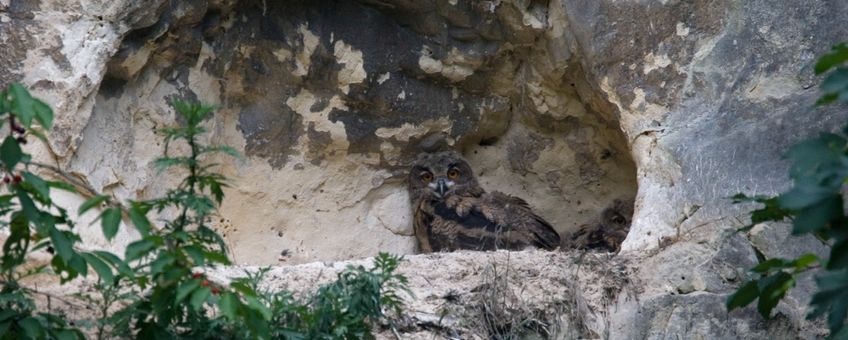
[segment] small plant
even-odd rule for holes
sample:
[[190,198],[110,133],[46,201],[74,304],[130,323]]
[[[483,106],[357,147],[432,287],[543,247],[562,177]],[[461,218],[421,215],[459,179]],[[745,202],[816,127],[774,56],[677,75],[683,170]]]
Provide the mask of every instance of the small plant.
[[[129,275],[122,276],[132,288],[138,290],[137,299],[118,314],[124,324],[118,325],[115,329],[138,331],[138,336],[157,336],[173,337],[181,334],[181,329],[192,330],[196,322],[206,323],[209,312],[205,307],[216,304],[223,289],[210,284],[203,274],[193,272],[194,268],[202,269],[210,265],[229,264],[223,239],[209,226],[210,216],[223,199],[223,188],[227,186],[226,178],[212,171],[214,164],[203,163],[204,157],[218,152],[238,156],[235,151],[227,147],[201,145],[197,138],[206,131],[201,124],[213,110],[213,107],[176,101],[172,104],[185,123],[182,127],[161,129],[165,142],[165,156],[156,160],[155,164],[160,172],[173,167],[181,168],[187,174],[176,188],[169,190],[163,198],[130,202],[128,216],[143,238],[127,246],[124,260],[132,264]],[[151,228],[152,224],[146,216],[152,209],[160,213],[168,209],[178,212],[176,217],[165,222],[162,228]],[[175,141],[184,141],[188,150],[188,155],[171,155],[171,149]],[[101,215],[101,219],[105,220],[113,215],[120,217],[119,208],[108,208]],[[114,235],[115,231],[104,229],[107,237]],[[95,203],[105,197],[99,196],[88,201]]]
[[321,287],[311,299],[307,314],[301,315],[308,323],[303,328],[306,332],[307,338],[333,338],[360,339],[370,336],[371,328],[374,322],[384,317],[386,310],[400,315],[402,305],[401,292],[410,293],[406,286],[407,278],[394,272],[402,259],[381,252],[374,260],[374,268],[367,270],[361,266],[348,268],[339,274],[336,281]]
[[[753,278],[728,297],[727,306],[729,310],[745,306],[758,299],[757,308],[762,317],[769,318],[772,310],[794,285],[799,274],[822,267],[825,271],[816,277],[818,289],[810,302],[812,309],[808,317],[813,318],[826,314],[831,338],[848,339],[848,327],[844,327],[848,309],[848,217],[844,212],[843,188],[848,182],[848,126],[840,133],[824,133],[817,137],[803,141],[790,148],[787,157],[791,161],[790,176],[794,182],[790,190],[775,197],[760,196],[750,197],[741,194],[734,196],[734,202],[754,202],[763,204],[762,208],[755,210],[751,213],[751,224],[743,229],[749,229],[759,223],[773,221],[778,222],[791,221],[794,235],[812,234],[831,246],[829,257],[823,260],[812,254],[806,254],[794,259],[769,259],[752,268]],[[822,74],[831,70],[821,86],[823,95],[817,104],[824,104],[838,101],[848,104],[848,43],[835,46],[831,52],[821,57],[815,67],[816,74]]]
[[[0,259],[0,339],[74,339],[85,338],[80,330],[69,325],[64,316],[39,309],[32,295],[41,293],[21,283],[26,277],[39,274],[56,274],[63,284],[93,270],[98,276],[94,286],[99,295],[74,294],[97,314],[93,323],[98,338],[187,338],[302,339],[369,338],[376,322],[387,317],[388,312],[400,313],[402,302],[399,293],[407,290],[405,277],[395,273],[401,258],[379,253],[373,268],[350,267],[338,275],[337,281],[323,286],[302,302],[288,292],[263,290],[258,286],[266,270],[235,280],[227,287],[212,283],[203,272],[211,266],[229,264],[224,241],[210,226],[210,217],[223,200],[227,179],[216,171],[207,157],[221,153],[239,158],[239,154],[227,146],[206,146],[198,139],[205,131],[202,124],[214,107],[176,101],[172,104],[183,123],[181,127],[160,129],[165,141],[165,155],[154,162],[160,171],[175,167],[185,173],[183,180],[161,198],[130,202],[126,208],[108,196],[95,193],[78,208],[80,215],[98,207],[102,208],[98,220],[107,239],[115,238],[123,219],[130,220],[142,238],[128,245],[123,258],[105,251],[79,251],[76,246],[80,239],[65,209],[52,203],[50,193],[53,188],[75,192],[75,186],[59,181],[48,181],[33,173],[31,168],[42,168],[64,175],[57,169],[34,162],[20,147],[32,136],[45,140],[44,132],[52,125],[53,113],[47,105],[31,96],[23,86],[15,84],[0,92],[0,128],[6,127],[8,133],[0,146],[0,231],[7,232]],[[30,253],[44,251],[51,253],[50,268],[26,266]],[[161,216],[174,216],[157,228],[147,216],[153,210]],[[186,154],[173,154],[173,146],[178,142]],[[124,307],[114,312],[116,305]]]
[[[278,339],[360,339],[373,338],[371,332],[377,321],[400,313],[403,304],[400,294],[404,292],[410,294],[405,276],[394,273],[402,258],[381,252],[374,260],[374,266],[369,269],[359,266],[350,266],[337,275],[337,280],[322,286],[314,293],[302,299],[295,298],[290,292],[264,290],[259,287],[259,283],[267,273],[268,267],[255,273],[248,272],[245,278],[235,280],[230,286],[240,293],[268,307],[267,311],[270,316],[271,338]],[[248,338],[248,334],[241,332],[238,324],[230,324],[236,338]],[[250,314],[251,310],[235,309],[227,312],[233,314],[243,313]]]

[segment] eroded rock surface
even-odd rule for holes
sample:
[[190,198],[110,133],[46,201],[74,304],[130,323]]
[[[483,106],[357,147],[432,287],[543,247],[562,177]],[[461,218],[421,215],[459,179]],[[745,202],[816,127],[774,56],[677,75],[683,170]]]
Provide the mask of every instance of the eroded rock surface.
[[[150,163],[163,150],[155,129],[176,123],[167,102],[173,99],[199,100],[222,107],[209,124],[211,142],[233,145],[248,157],[243,163],[224,160],[224,172],[235,180],[220,214],[219,228],[232,246],[236,261],[255,265],[364,257],[380,250],[411,254],[415,248],[403,173],[426,139],[441,135],[438,145],[463,151],[474,165],[484,187],[524,197],[562,233],[571,232],[614,199],[635,197],[635,169],[612,111],[600,112],[584,104],[580,90],[590,88],[572,51],[575,45],[560,23],[566,22],[564,8],[558,3],[525,2],[483,3],[438,1],[417,3],[291,2],[270,5],[262,1],[197,1],[174,3],[151,2],[142,6],[148,12],[136,13],[138,5],[116,3],[108,7],[118,14],[101,16],[101,7],[83,4],[64,12],[47,2],[31,8],[8,6],[12,40],[31,24],[31,35],[56,44],[12,44],[15,50],[34,48],[58,56],[50,59],[42,53],[17,56],[4,82],[21,79],[36,86],[45,97],[58,98],[56,140],[45,153],[62,167],[85,178],[93,187],[124,199],[150,198],[161,194],[180,174],[158,175]],[[59,64],[55,58],[79,59],[88,73],[73,68],[64,73],[43,73]],[[100,29],[112,35],[92,48],[91,31]],[[91,83],[86,87],[69,81],[83,76]],[[70,44],[82,45],[86,50],[61,48]]]
[[[85,179],[91,186],[125,200],[158,197],[180,174],[157,174],[150,162],[163,150],[155,129],[176,123],[167,101],[178,97],[220,105],[219,113],[207,122],[210,142],[233,145],[247,156],[244,162],[225,161],[223,171],[234,180],[217,222],[239,263],[256,265],[361,258],[379,251],[414,253],[407,195],[402,181],[406,163],[426,144],[462,150],[478,173],[484,187],[524,197],[562,233],[569,233],[618,197],[636,197],[635,217],[621,257],[631,258],[625,277],[644,286],[634,295],[614,294],[608,307],[565,309],[586,320],[583,336],[743,338],[822,335],[817,325],[803,320],[812,285],[804,281],[778,309],[776,321],[767,322],[747,310],[726,314],[720,304],[743,279],[758,255],[791,256],[784,225],[764,225],[746,235],[731,232],[744,222],[746,206],[733,206],[726,198],[738,192],[771,194],[788,187],[783,149],[802,138],[843,125],[848,113],[836,107],[814,108],[819,80],[811,71],[815,58],[848,34],[841,20],[848,16],[848,2],[820,0],[803,3],[763,1],[633,1],[589,0],[284,2],[258,1],[0,1],[1,85],[21,80],[57,109],[56,127],[49,146],[30,145],[37,156]],[[569,269],[571,256],[528,253],[527,267],[545,272]],[[118,248],[134,236],[126,232],[113,245],[95,237],[99,230],[82,230],[90,243]],[[471,259],[488,254],[414,256],[413,262]],[[564,287],[587,305],[599,306],[598,296]],[[804,250],[821,251],[822,245],[802,239]],[[67,205],[77,205],[80,198],[66,197]]]

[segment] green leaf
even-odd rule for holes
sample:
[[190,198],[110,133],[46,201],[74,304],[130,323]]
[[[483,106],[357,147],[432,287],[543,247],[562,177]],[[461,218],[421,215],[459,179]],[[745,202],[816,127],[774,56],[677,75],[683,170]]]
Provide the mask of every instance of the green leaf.
[[792,233],[796,235],[817,231],[827,226],[831,220],[842,217],[842,198],[837,194],[820,201],[816,205],[800,210],[793,222],[793,228]]
[[239,299],[236,294],[229,292],[225,292],[222,296],[219,302],[219,309],[223,315],[231,320],[235,320],[236,318],[237,311],[241,303]]
[[99,205],[108,199],[109,199],[109,196],[103,195],[98,195],[87,200],[79,207],[78,212],[79,215],[82,215],[89,210]]
[[247,302],[247,306],[255,310],[260,313],[265,320],[271,320],[272,316],[273,316],[271,310],[264,304],[255,297],[253,296],[244,296]]
[[209,106],[194,102],[189,102],[178,100],[173,100],[171,104],[179,115],[183,117],[187,121],[187,125],[190,127],[196,126],[206,118],[208,114],[214,110],[216,106]]
[[74,252],[71,241],[64,232],[54,227],[49,230],[49,236],[54,247],[57,253],[65,262],[69,262],[72,258],[75,252]]
[[223,199],[224,195],[223,191],[220,185],[216,182],[214,182],[210,184],[210,192],[212,193],[216,203],[220,205]]
[[0,322],[3,322],[9,319],[15,315],[16,315],[16,312],[12,310],[7,309],[5,310],[0,310]]
[[12,99],[12,109],[25,128],[29,128],[32,120],[35,114],[33,107],[33,99],[27,90],[19,83],[12,83],[9,88],[9,94]]
[[43,127],[48,130],[51,129],[53,120],[53,112],[51,108],[45,103],[38,99],[33,99],[32,108],[35,114],[35,118],[41,125]]
[[838,271],[831,271],[816,277],[818,291],[813,296],[810,303],[815,308],[811,313],[812,318],[820,316],[830,305],[834,301],[841,298],[848,299],[848,270],[840,270]]
[[114,275],[112,271],[106,263],[102,260],[93,254],[89,253],[79,253],[94,270],[103,282],[110,285],[114,283]]
[[187,275],[191,275],[191,271],[186,269],[185,267],[179,266],[171,266],[162,274],[162,278],[167,281],[176,281],[182,279]]
[[201,287],[193,291],[190,300],[190,305],[195,311],[199,310],[203,303],[207,301],[211,294],[211,291],[209,287]]
[[841,327],[838,332],[834,332],[833,328],[831,330],[832,336],[831,334],[830,339],[837,339],[841,340],[848,339],[848,327]]
[[125,261],[133,261],[140,258],[144,256],[149,252],[156,247],[156,243],[147,238],[136,241],[128,245],[125,252]]
[[829,93],[831,94],[826,94],[820,97],[815,103],[816,106],[819,106],[831,103],[835,101],[839,98],[839,95],[835,93]]
[[32,317],[27,317],[17,322],[18,326],[22,328],[27,337],[34,339],[40,339],[44,337],[44,328],[38,320]]
[[0,336],[4,336],[7,334],[8,330],[12,324],[13,321],[11,319],[10,321],[0,322]]
[[42,201],[50,202],[49,201],[50,196],[48,183],[36,175],[29,172],[23,172],[23,178],[26,183],[30,184],[35,191],[44,199]]
[[[268,322],[257,312],[253,310],[247,310],[247,312],[243,319],[252,336],[258,339],[271,339],[271,331]],[[335,326],[333,333],[336,333],[334,337],[339,339],[346,338],[355,338],[359,339],[366,338],[366,332],[344,334],[346,331],[338,331],[341,329],[345,329],[346,325],[341,325],[339,326]],[[364,321],[358,321],[361,323]]]
[[157,158],[154,162],[155,167],[157,172],[161,172],[171,167],[177,166],[179,165],[188,166],[194,162],[188,157],[160,157],[162,158]]
[[47,181],[47,185],[51,188],[54,188],[62,190],[73,193],[76,193],[77,191],[75,187],[67,183],[59,181]]
[[203,253],[205,258],[211,262],[214,262],[222,264],[229,264],[229,260],[225,254],[221,252],[213,251],[204,251]]
[[257,294],[254,290],[254,289],[250,287],[248,283],[243,280],[234,280],[234,281],[230,283],[230,287],[234,290],[240,293],[245,296],[256,296]]
[[848,314],[848,298],[835,299],[832,303],[827,320],[828,326],[832,333],[836,333],[840,331],[844,326],[845,319]]
[[14,169],[15,165],[19,163],[23,157],[23,153],[17,141],[10,135],[4,139],[4,142],[0,146],[0,161],[2,161],[4,166],[8,171],[12,171]]
[[64,329],[62,330],[51,331],[51,332],[53,336],[54,337],[59,340],[65,340],[86,339],[82,335],[77,332],[79,331]]
[[117,233],[120,224],[121,218],[121,209],[113,207],[105,210],[101,215],[101,220],[102,228],[104,235],[108,240],[112,240]]
[[176,300],[177,304],[183,300],[196,289],[200,286],[201,280],[199,279],[191,279],[181,283],[177,289],[177,293]]
[[766,319],[770,318],[772,309],[776,306],[786,293],[794,284],[794,279],[790,274],[780,271],[772,275],[764,278],[758,281],[758,288],[760,292],[757,308],[759,313]]
[[9,225],[9,229],[11,233],[6,240],[3,246],[2,257],[2,261],[0,261],[0,267],[7,270],[12,269],[16,266],[23,263],[26,255],[29,244],[30,236],[29,222],[25,214],[17,212],[12,214],[12,219]]
[[202,153],[222,153],[230,156],[239,160],[243,160],[244,156],[233,148],[229,146],[223,145],[217,145],[213,146],[209,146],[202,148]]
[[768,273],[770,270],[775,269],[785,268],[790,262],[783,259],[778,258],[774,258],[760,263],[756,266],[751,269],[751,271],[762,274]]
[[78,273],[80,273],[84,276],[87,276],[87,262],[78,254],[75,252],[68,263],[69,267]]
[[193,245],[188,245],[190,246],[183,247],[183,249],[193,261],[195,266],[203,266],[205,263],[205,258],[201,249],[197,246]]
[[151,224],[149,220],[146,215],[149,209],[147,206],[139,202],[132,202],[128,213],[129,217],[137,231],[144,237],[148,236],[150,233]]
[[821,90],[825,93],[840,93],[844,91],[848,90],[848,68],[840,67],[832,73],[828,75],[821,85]]
[[175,257],[165,252],[160,252],[158,257],[150,264],[150,272],[152,275],[156,275],[165,271],[172,264],[176,261]]
[[757,210],[752,212],[751,219],[753,224],[758,224],[764,222],[773,221],[777,221],[779,222],[784,220],[791,215],[790,211],[779,208],[776,198],[767,203],[767,205],[763,209]]
[[814,254],[808,253],[801,256],[794,261],[796,271],[800,271],[814,264],[819,262],[818,257]]
[[6,113],[10,111],[10,103],[8,99],[8,91],[5,89],[0,89],[0,116],[2,116]]
[[834,195],[833,192],[826,188],[803,186],[796,186],[789,191],[780,195],[778,199],[781,207],[792,210],[797,210],[816,205],[820,202]]
[[41,214],[35,204],[29,196],[26,191],[22,190],[16,190],[19,203],[23,212],[31,222],[38,224],[41,219]]
[[831,250],[830,257],[827,263],[827,269],[830,270],[842,269],[848,267],[848,239],[842,239],[833,244]]
[[127,277],[133,277],[134,274],[128,265],[117,256],[115,254],[105,251],[93,251],[92,253],[110,264],[112,267],[117,269],[119,273]]
[[848,44],[842,43],[833,47],[830,51],[819,58],[815,66],[815,73],[819,75],[836,66],[848,61]]

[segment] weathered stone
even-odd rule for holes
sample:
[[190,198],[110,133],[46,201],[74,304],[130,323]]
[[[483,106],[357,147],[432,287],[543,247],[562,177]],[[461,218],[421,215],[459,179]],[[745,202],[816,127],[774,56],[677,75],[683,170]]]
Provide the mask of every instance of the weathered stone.
[[[172,3],[78,5],[65,21],[16,19],[10,30],[46,26],[58,31],[73,29],[67,41],[88,23],[105,31],[101,49],[93,50],[85,39],[67,42],[88,48],[69,55],[66,48],[50,47],[52,58],[22,55],[8,60],[27,82],[71,106],[54,101],[58,117],[52,145],[44,153],[97,188],[123,199],[152,198],[162,193],[179,174],[158,175],[150,163],[163,149],[153,130],[176,123],[167,102],[173,99],[199,100],[222,107],[209,124],[211,141],[233,145],[249,158],[244,164],[225,161],[223,170],[235,180],[220,214],[231,226],[226,232],[237,258],[250,258],[253,263],[276,263],[279,252],[289,248],[292,262],[367,256],[380,249],[406,253],[414,251],[408,207],[382,202],[406,195],[402,179],[409,160],[422,150],[433,147],[458,149],[467,155],[487,187],[525,197],[564,234],[571,231],[614,198],[635,196],[635,178],[625,142],[610,115],[585,106],[577,88],[590,89],[570,51],[574,49],[559,21],[565,20],[560,4],[527,3],[477,4],[437,1],[419,4],[301,3],[269,4],[260,1],[226,2],[191,1]],[[82,74],[68,61],[65,73],[39,73],[34,63],[77,58],[90,72]],[[14,7],[14,18],[54,13],[55,5]],[[88,83],[61,90],[47,85],[79,78]],[[44,40],[58,34],[43,28],[31,34]],[[26,39],[13,49],[46,48]],[[393,206],[375,213],[373,206]]]
[[[848,34],[835,23],[848,13],[848,5],[826,1],[798,4],[751,1],[740,4],[731,1],[655,2],[563,0],[569,27],[580,47],[579,58],[596,89],[606,94],[606,99],[614,105],[637,166],[639,189],[633,226],[623,246],[624,254],[655,253],[653,263],[642,268],[643,277],[655,277],[654,287],[667,280],[670,290],[686,294],[730,292],[737,282],[721,282],[732,277],[731,267],[754,260],[751,246],[735,237],[731,248],[711,246],[715,237],[743,225],[748,206],[733,206],[728,198],[736,193],[774,194],[788,187],[787,164],[781,156],[789,145],[816,133],[841,127],[848,115],[837,107],[812,108],[819,94],[812,68],[815,58]],[[806,302],[812,289],[810,280],[803,280],[780,312],[802,337],[816,337],[815,324],[803,320]],[[650,338],[676,335],[714,337],[753,337],[754,319],[748,321],[734,320],[733,325],[746,324],[745,332],[735,333],[734,328],[673,331],[666,328],[655,333],[640,333]],[[797,254],[795,249],[778,250],[780,242],[765,234],[754,234],[753,244],[770,256],[791,256]],[[823,252],[823,246],[804,241],[804,251]],[[642,321],[650,324],[669,317],[656,315]],[[747,254],[726,258],[724,254]]]
[[[38,159],[55,164],[121,200],[157,197],[177,181],[181,173],[157,173],[151,164],[163,149],[155,129],[179,123],[167,102],[173,99],[198,100],[221,107],[205,124],[210,133],[205,141],[232,145],[247,156],[243,163],[220,158],[222,172],[234,179],[216,224],[227,240],[238,264],[268,264],[363,258],[380,250],[408,254],[415,249],[403,176],[407,164],[419,151],[452,148],[464,152],[486,188],[521,196],[565,235],[617,198],[636,198],[636,213],[622,255],[588,271],[588,278],[602,280],[601,270],[614,270],[630,283],[620,290],[606,288],[622,281],[593,284],[565,273],[574,257],[521,252],[525,274],[557,268],[544,277],[568,283],[553,294],[573,293],[573,306],[562,309],[564,337],[743,338],[821,335],[819,325],[803,320],[812,282],[804,279],[779,308],[776,321],[766,322],[749,309],[726,314],[721,302],[746,276],[746,269],[758,261],[756,250],[766,256],[794,256],[798,251],[784,247],[786,230],[760,227],[748,235],[734,233],[750,206],[733,206],[727,198],[738,192],[772,194],[788,188],[787,163],[780,157],[787,146],[817,132],[841,127],[848,115],[839,107],[812,108],[820,79],[811,72],[815,58],[848,33],[841,20],[848,16],[847,3],[823,0],[800,3],[764,1],[650,1],[588,0],[284,2],[260,1],[0,1],[1,85],[21,80],[56,109],[56,123],[49,146],[30,146]],[[435,269],[446,258],[457,263],[450,270],[479,266],[486,253],[416,256],[409,275],[430,271],[443,284],[470,285]],[[127,231],[112,245],[97,237],[96,227],[82,230],[91,245],[119,248],[135,236]],[[803,250],[821,253],[824,247],[806,239]],[[61,204],[78,205],[80,197],[62,197]],[[617,264],[623,257],[633,258],[622,271]],[[420,328],[409,333],[422,335],[432,330]]]

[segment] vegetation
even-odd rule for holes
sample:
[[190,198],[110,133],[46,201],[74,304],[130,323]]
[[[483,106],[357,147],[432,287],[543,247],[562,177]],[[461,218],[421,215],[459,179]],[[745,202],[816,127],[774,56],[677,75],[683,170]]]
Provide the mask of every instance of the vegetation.
[[[127,246],[123,257],[104,251],[83,251],[79,246],[82,241],[66,210],[52,201],[51,190],[77,191],[75,186],[62,181],[48,181],[33,172],[37,168],[54,171],[59,170],[35,162],[21,149],[31,135],[45,141],[45,133],[52,125],[53,114],[48,105],[32,97],[22,85],[14,84],[0,92],[0,127],[9,132],[0,146],[3,186],[0,196],[0,232],[8,233],[0,260],[0,339],[84,339],[84,333],[69,322],[66,316],[37,308],[33,295],[44,294],[26,286],[25,278],[35,275],[57,275],[63,284],[94,271],[98,296],[78,294],[78,298],[99,313],[91,325],[98,338],[115,337],[311,339],[328,338],[360,339],[370,337],[375,323],[386,318],[388,312],[398,313],[402,305],[401,292],[407,291],[405,277],[395,273],[401,258],[382,253],[375,260],[373,268],[350,267],[338,275],[337,280],[300,299],[289,292],[278,292],[260,289],[259,284],[268,269],[236,279],[227,287],[209,281],[204,272],[213,266],[230,264],[223,239],[210,227],[210,217],[222,202],[227,181],[208,160],[216,153],[240,157],[231,147],[203,145],[198,138],[207,131],[201,125],[215,108],[194,103],[174,102],[173,106],[183,122],[182,126],[160,130],[165,142],[165,154],[154,163],[160,171],[173,168],[186,174],[180,183],[159,199],[127,202],[126,206],[106,195],[93,195],[78,208],[79,215],[95,208],[102,208],[98,217],[104,236],[110,240],[117,234],[122,220],[129,220],[142,237]],[[47,251],[52,257],[49,267],[28,265],[33,253]],[[160,216],[174,216],[157,227],[147,216],[154,211]],[[178,143],[187,154],[174,154],[172,146]]]
[[[817,137],[803,141],[790,148],[786,156],[791,161],[790,176],[794,182],[790,190],[775,197],[760,196],[750,197],[740,194],[734,197],[735,202],[759,202],[764,206],[752,212],[750,228],[759,223],[791,221],[794,235],[812,234],[830,246],[830,255],[823,259],[813,254],[806,254],[794,259],[769,259],[752,268],[753,278],[728,297],[727,306],[729,310],[745,306],[756,300],[759,313],[768,318],[773,310],[802,273],[820,268],[824,269],[816,277],[817,289],[810,302],[812,309],[808,317],[815,318],[826,314],[832,338],[848,339],[848,328],[844,325],[848,312],[848,218],[845,214],[843,188],[848,182],[848,125],[840,133],[823,133]],[[834,47],[830,52],[819,59],[815,67],[816,74],[828,73],[821,86],[823,94],[818,105],[836,102],[848,103],[848,44],[843,43]]]

